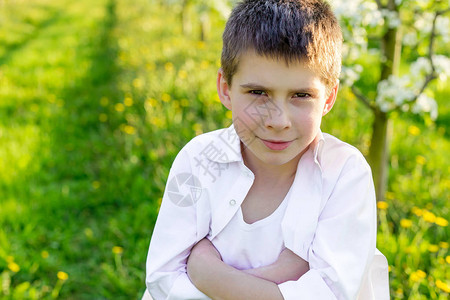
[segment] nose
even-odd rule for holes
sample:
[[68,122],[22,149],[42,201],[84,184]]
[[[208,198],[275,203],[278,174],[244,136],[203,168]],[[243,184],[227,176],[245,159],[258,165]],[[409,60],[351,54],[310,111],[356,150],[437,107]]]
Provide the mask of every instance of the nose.
[[282,102],[278,103],[272,100],[266,102],[264,106],[264,110],[266,111],[266,116],[264,119],[264,124],[263,124],[265,128],[274,130],[279,131],[291,127],[291,121],[289,116],[288,111],[285,107]]

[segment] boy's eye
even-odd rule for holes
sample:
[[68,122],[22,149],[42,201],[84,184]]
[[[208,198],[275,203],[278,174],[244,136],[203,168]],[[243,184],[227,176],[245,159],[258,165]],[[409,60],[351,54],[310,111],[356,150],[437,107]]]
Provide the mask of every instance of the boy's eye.
[[267,93],[261,90],[252,90],[248,92],[251,94],[261,96],[266,96],[267,94]]
[[311,97],[311,95],[307,93],[298,93],[294,94],[294,97],[299,98],[306,98]]

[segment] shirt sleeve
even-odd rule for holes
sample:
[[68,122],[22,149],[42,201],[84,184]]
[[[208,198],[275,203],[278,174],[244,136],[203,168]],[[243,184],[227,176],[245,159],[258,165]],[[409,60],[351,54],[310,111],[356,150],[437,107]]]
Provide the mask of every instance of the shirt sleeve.
[[[374,255],[376,242],[376,203],[371,171],[364,158],[355,155],[349,158],[345,164],[327,201],[320,215],[314,237],[308,252],[308,257],[304,258],[309,262],[310,270],[296,281],[289,281],[278,285],[285,300],[296,299],[356,299],[365,274]],[[290,249],[295,253],[295,249]]]
[[187,259],[193,246],[203,237],[198,236],[197,231],[197,204],[188,194],[193,190],[182,186],[192,180],[192,171],[187,152],[182,150],[177,156],[169,173],[169,176],[159,212],[150,243],[146,266],[146,283],[147,289],[154,300],[168,299],[172,300],[201,299],[211,299],[195,287],[188,277],[186,267]]

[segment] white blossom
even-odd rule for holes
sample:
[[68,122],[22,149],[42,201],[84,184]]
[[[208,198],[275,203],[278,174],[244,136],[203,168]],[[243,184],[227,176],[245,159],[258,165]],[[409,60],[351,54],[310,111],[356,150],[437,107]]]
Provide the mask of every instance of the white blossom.
[[434,18],[434,14],[430,12],[423,12],[422,14],[418,15],[416,20],[414,24],[414,27],[420,32],[428,34],[431,31],[433,18]]
[[398,12],[386,9],[382,9],[382,14],[386,21],[389,28],[396,28],[401,25],[401,20],[399,15]]
[[403,44],[407,46],[414,46],[416,45],[418,41],[417,36],[417,32],[415,31],[414,31],[406,33],[403,37]]
[[377,95],[376,102],[382,111],[386,112],[396,108],[397,107],[401,107],[405,102],[409,102],[415,98],[415,94],[414,89],[410,86],[411,80],[408,76],[397,77],[397,76],[392,75],[386,80],[380,81],[377,88]]
[[438,107],[436,101],[432,98],[429,97],[424,94],[420,94],[413,106],[411,110],[414,113],[418,114],[424,112],[429,113],[432,120],[436,119],[438,115]]
[[444,81],[449,77],[450,77],[450,58],[446,56],[442,55],[434,55],[433,57],[433,61],[435,68],[436,72],[441,80]]
[[423,57],[419,57],[415,62],[411,64],[410,69],[410,74],[415,77],[426,75],[431,73],[432,71],[432,67],[430,62],[428,58]]
[[444,41],[444,42],[448,42],[450,39],[450,19],[444,16],[438,16],[438,17],[436,20],[436,29],[438,34],[441,35]]
[[347,67],[343,66],[342,68],[341,75],[341,82],[346,86],[351,87],[355,81],[357,81],[360,77],[360,73],[361,73],[363,69],[361,65],[355,65],[352,67]]

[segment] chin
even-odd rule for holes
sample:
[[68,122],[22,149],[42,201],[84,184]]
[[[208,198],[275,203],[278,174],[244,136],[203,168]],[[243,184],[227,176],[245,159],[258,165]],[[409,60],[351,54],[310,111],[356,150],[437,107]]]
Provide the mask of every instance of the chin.
[[[296,157],[288,157],[285,155],[281,155],[276,153],[272,153],[272,154],[265,155],[262,157],[260,157],[260,161],[261,160],[265,163],[270,165],[279,166],[283,165],[289,162]],[[274,156],[278,156],[279,157],[274,157]]]

